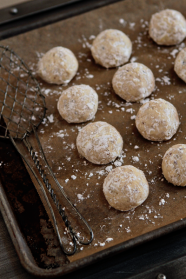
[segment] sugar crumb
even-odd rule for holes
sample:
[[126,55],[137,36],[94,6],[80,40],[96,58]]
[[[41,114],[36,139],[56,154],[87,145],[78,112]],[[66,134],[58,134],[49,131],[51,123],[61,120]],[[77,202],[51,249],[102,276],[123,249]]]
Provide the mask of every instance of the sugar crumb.
[[114,162],[114,165],[117,167],[121,166],[123,164],[121,162],[117,160],[117,161]]
[[139,157],[137,156],[132,156],[132,160],[135,162],[139,162]]

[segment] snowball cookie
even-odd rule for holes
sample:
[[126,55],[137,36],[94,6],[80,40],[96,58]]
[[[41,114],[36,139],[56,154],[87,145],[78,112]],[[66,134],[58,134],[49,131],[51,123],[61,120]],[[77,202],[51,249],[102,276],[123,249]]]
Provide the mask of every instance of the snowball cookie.
[[147,199],[149,192],[149,186],[144,174],[142,171],[130,165],[118,167],[111,171],[105,179],[103,186],[103,190],[105,197],[110,205],[116,209],[123,211],[127,211],[137,207],[143,203]]
[[38,68],[37,72],[40,77],[45,81],[49,83],[57,84],[61,84],[68,83],[75,75],[78,69],[78,62],[75,56],[72,52],[72,51],[66,48],[58,46],[59,47],[55,47],[50,50],[39,60],[38,64]]
[[98,121],[98,122],[91,123],[82,128],[78,135],[76,142],[77,148],[80,155],[85,158],[89,161],[95,164],[106,164],[116,159],[116,157],[120,155],[123,147],[123,140],[119,132],[111,125],[105,122]]
[[138,130],[144,138],[145,138],[152,141],[158,141],[169,140],[176,132],[178,128],[179,124],[179,119],[178,114],[176,109],[171,103],[160,98],[160,99],[151,100],[140,107],[135,120],[136,124],[136,126]]
[[149,29],[149,34],[152,39],[159,45],[175,45],[180,43],[186,36],[186,23],[185,19],[181,13],[175,10],[167,9],[166,9],[152,15],[150,22]]
[[178,54],[176,58],[174,66],[174,70],[179,77],[185,82],[186,82],[186,48],[185,48],[181,50]]
[[106,68],[110,68],[115,67],[122,65],[128,61],[132,51],[132,44],[129,38],[122,32],[118,30],[113,29],[109,29],[103,31],[97,36],[93,42],[91,49],[92,55],[96,63],[100,64],[101,65]]
[[176,186],[186,186],[186,144],[177,144],[168,149],[165,154],[163,158],[162,164],[162,168],[163,174],[167,181],[175,185]]
[[130,63],[123,66],[117,70],[113,78],[112,82],[113,88],[116,94],[120,96],[124,100],[133,102],[138,101],[150,95],[154,89],[155,87],[155,81],[154,76],[152,72],[149,68],[144,65],[140,63]]
[[87,85],[81,84],[83,85],[76,85],[69,88],[62,92],[62,94],[59,99],[58,102],[57,107],[60,114],[68,123],[78,123],[85,122],[92,119],[95,115],[97,111],[98,105],[98,96],[94,89]]

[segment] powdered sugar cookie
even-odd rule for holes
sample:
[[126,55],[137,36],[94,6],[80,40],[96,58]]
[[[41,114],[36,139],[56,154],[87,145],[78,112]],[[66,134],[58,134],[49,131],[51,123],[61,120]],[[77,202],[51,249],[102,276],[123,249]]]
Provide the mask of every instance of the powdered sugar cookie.
[[142,171],[130,165],[118,167],[111,171],[105,179],[103,186],[103,190],[105,197],[110,205],[116,209],[123,211],[127,211],[137,207],[143,203],[147,198],[149,194],[149,186],[144,174]]
[[67,122],[72,123],[78,123],[85,122],[92,119],[95,115],[97,111],[98,105],[98,96],[94,89],[87,85],[81,84],[83,85],[77,85],[70,87],[62,92],[57,105],[58,110],[60,114]]
[[176,109],[171,103],[160,98],[160,99],[151,100],[140,107],[135,120],[136,124],[136,126],[138,130],[144,138],[145,138],[152,141],[158,141],[169,140],[176,132],[179,126],[179,119],[178,114]]
[[174,66],[174,70],[179,77],[185,82],[186,82],[186,48],[185,48],[181,50],[178,54],[176,58]]
[[95,164],[106,164],[110,162],[115,160],[117,156],[119,156],[122,150],[123,146],[123,140],[119,132],[111,125],[105,122],[99,121],[97,122],[91,123],[87,125],[80,131],[76,140],[76,143],[79,154],[84,157],[89,161]]
[[186,186],[186,144],[177,144],[168,149],[165,154],[163,158],[162,164],[162,168],[163,174],[167,181],[175,185],[176,186]]
[[110,68],[115,67],[122,65],[128,61],[130,57],[132,50],[132,44],[130,40],[127,35],[126,35],[122,32],[118,30],[113,29],[109,29],[103,31],[97,36],[93,42],[91,49],[92,55],[96,63],[97,63],[101,65],[106,68]]
[[154,14],[153,14],[150,21],[149,30],[149,34],[150,36],[157,44],[162,45],[174,45],[178,44],[183,41],[183,40],[186,36],[186,23],[185,19],[181,13],[175,10],[170,9],[166,9]]
[[138,101],[150,95],[154,89],[155,87],[155,81],[154,76],[152,72],[149,68],[144,65],[140,63],[128,63],[117,70],[113,78],[112,82],[113,88],[116,94],[120,96],[124,100],[133,102]]
[[49,83],[57,84],[61,84],[68,83],[75,75],[78,69],[78,62],[75,56],[72,51],[66,48],[58,46],[51,49],[46,53],[44,55],[39,61],[38,64],[38,68],[37,72],[40,77],[45,81]]

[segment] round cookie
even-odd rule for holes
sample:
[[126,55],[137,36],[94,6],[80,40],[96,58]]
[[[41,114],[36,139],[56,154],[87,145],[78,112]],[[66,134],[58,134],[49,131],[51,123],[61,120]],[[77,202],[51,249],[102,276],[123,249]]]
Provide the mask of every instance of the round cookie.
[[117,156],[119,156],[122,150],[123,146],[123,140],[119,132],[111,125],[105,122],[100,121],[91,123],[82,128],[82,130],[80,131],[76,140],[76,143],[79,154],[84,157],[89,161],[95,164],[106,164],[110,162],[115,160]]
[[178,54],[175,60],[174,69],[174,70],[179,77],[185,82],[186,82],[186,48],[185,48],[181,50]]
[[75,75],[78,69],[78,62],[75,56],[72,51],[66,48],[58,46],[51,49],[46,53],[44,55],[39,61],[38,64],[38,68],[37,72],[40,77],[45,81],[48,83],[57,84],[62,84],[70,82],[70,81]]
[[176,186],[186,186],[186,144],[178,144],[169,148],[166,152],[163,158],[162,164],[162,168],[163,174],[167,181],[175,185]]
[[58,101],[57,106],[59,112],[62,117],[63,118],[69,123],[78,123],[85,122],[92,119],[95,115],[97,111],[98,105],[98,96],[94,89],[87,85],[81,84],[83,85],[77,85],[70,87],[64,91],[62,93]]
[[179,12],[175,10],[170,9],[166,9],[154,14],[153,14],[150,20],[149,30],[149,34],[152,39],[159,45],[174,45],[178,44],[183,41],[186,36],[186,22],[184,16]]
[[149,68],[144,65],[140,63],[128,63],[117,70],[113,78],[112,82],[113,88],[116,94],[120,96],[124,100],[133,102],[138,101],[150,95],[154,89],[155,87],[155,81],[154,76],[152,72]]
[[105,179],[103,186],[103,190],[105,197],[110,205],[116,209],[123,211],[127,211],[135,208],[143,203],[147,199],[149,192],[149,186],[144,174],[142,171],[130,165],[118,167],[111,171]]
[[118,30],[112,29],[108,29],[103,31],[94,39],[91,49],[92,55],[96,63],[97,63],[101,65],[106,68],[110,68],[115,67],[122,65],[128,61],[130,57],[132,50],[132,44],[130,38],[122,32]]
[[160,98],[160,99],[151,100],[140,107],[135,120],[136,126],[141,135],[145,138],[152,141],[160,141],[169,140],[176,132],[179,126],[179,119],[178,114],[176,109],[171,103]]

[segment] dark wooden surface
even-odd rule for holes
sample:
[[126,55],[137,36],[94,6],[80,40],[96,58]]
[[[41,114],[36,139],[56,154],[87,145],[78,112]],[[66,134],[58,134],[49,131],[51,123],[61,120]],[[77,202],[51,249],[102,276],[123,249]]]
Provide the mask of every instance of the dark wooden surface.
[[4,222],[2,215],[0,213],[0,278],[5,278],[25,279],[29,279],[33,278],[33,276],[28,274],[23,268],[20,262],[13,245]]

